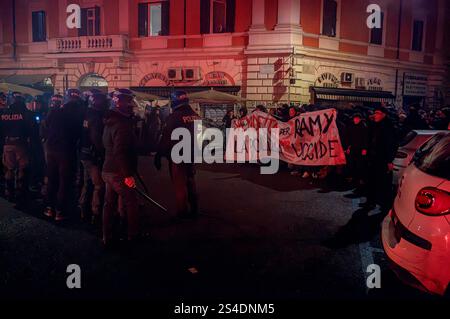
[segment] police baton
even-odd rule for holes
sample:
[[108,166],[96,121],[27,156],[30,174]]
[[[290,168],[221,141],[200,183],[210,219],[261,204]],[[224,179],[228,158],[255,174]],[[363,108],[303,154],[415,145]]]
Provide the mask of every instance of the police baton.
[[149,202],[156,206],[161,210],[166,213],[168,212],[168,210],[160,204],[154,200],[148,195],[143,191],[136,187],[132,188],[140,195]]

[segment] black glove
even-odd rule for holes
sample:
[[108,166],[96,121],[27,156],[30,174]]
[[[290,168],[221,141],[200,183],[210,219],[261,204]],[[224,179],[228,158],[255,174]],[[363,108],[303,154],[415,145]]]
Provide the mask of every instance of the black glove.
[[161,162],[161,156],[157,155],[156,155],[154,159],[154,165],[155,167],[158,171],[161,170],[162,163]]

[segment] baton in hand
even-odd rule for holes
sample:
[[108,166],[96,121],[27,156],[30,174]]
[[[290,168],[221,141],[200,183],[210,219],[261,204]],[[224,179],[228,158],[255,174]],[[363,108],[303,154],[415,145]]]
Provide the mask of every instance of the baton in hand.
[[145,199],[149,202],[156,206],[167,214],[168,210],[160,204],[154,200],[148,195],[143,191],[136,187],[134,187],[134,190]]

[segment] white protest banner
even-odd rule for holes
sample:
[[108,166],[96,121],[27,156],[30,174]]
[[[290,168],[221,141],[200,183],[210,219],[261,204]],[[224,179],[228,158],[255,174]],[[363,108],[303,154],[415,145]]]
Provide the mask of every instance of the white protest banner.
[[[334,109],[329,109],[301,114],[285,123],[278,120],[269,114],[260,111],[256,111],[243,118],[233,122],[233,126],[235,135],[230,134],[227,143],[227,160],[234,160],[242,155],[246,161],[260,159],[264,156],[270,156],[270,149],[276,144],[279,148],[279,155],[281,160],[296,165],[317,166],[344,165],[346,161],[336,122],[337,111]],[[267,145],[264,154],[260,154],[262,148],[258,148],[258,144]],[[274,136],[279,137],[279,141],[266,141]],[[279,134],[269,134],[273,129],[279,129]],[[260,129],[268,129],[268,134],[261,134]],[[264,141],[259,141],[260,137],[267,139]],[[244,138],[239,139],[238,136],[242,136],[243,134]],[[229,152],[229,150],[234,150],[234,152]]]

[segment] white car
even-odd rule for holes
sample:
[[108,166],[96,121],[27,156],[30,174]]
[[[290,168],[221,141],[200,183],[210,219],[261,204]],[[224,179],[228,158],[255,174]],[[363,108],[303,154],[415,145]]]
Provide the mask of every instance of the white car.
[[392,209],[383,222],[382,231],[382,243],[391,265],[398,277],[408,284],[433,294],[443,295],[450,292],[450,167],[450,132],[437,134],[418,149],[414,155],[412,162],[405,170],[400,180],[398,193]]
[[403,175],[403,172],[410,162],[416,150],[433,136],[438,133],[446,131],[430,130],[413,130],[404,137],[400,143],[396,156],[393,163],[394,165],[394,184],[398,185],[399,178]]

